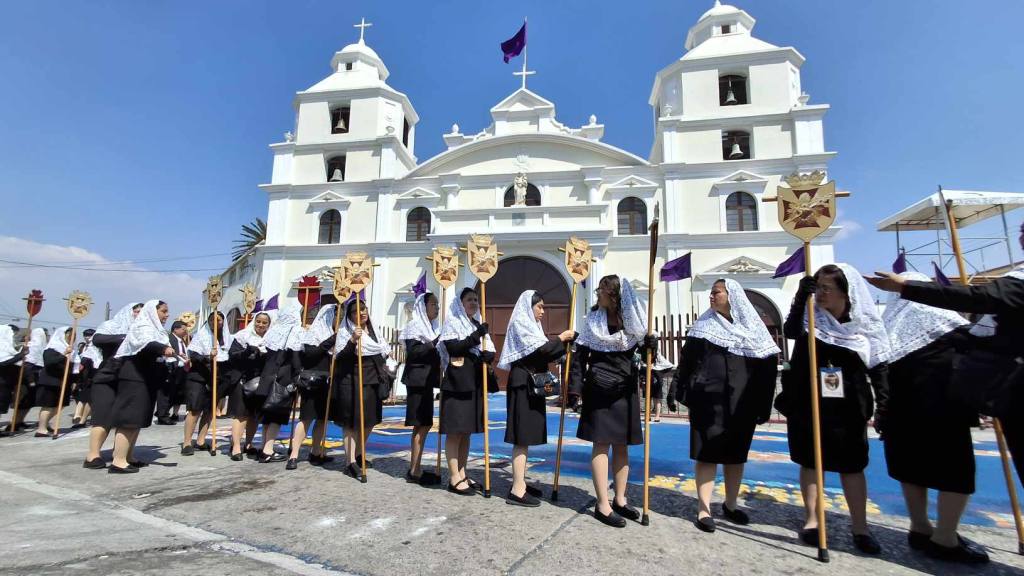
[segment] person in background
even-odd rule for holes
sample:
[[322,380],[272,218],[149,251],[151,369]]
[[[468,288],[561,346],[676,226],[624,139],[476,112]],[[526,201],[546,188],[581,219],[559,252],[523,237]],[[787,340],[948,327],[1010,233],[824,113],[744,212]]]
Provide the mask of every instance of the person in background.
[[178,413],[184,392],[185,380],[189,366],[189,360],[185,338],[187,334],[187,328],[183,321],[175,320],[172,324],[170,334],[168,335],[170,346],[176,353],[172,356],[162,358],[167,374],[157,393],[156,413],[157,424],[164,425],[174,425],[178,420]]
[[[65,367],[70,360],[71,364],[78,362],[78,355],[73,344],[75,336],[70,326],[62,326],[55,331],[43,353],[43,366],[39,374],[37,385],[36,402],[39,407],[39,414],[35,438],[48,437],[55,432],[59,432],[52,427],[56,422],[58,404],[62,403],[60,398]],[[71,386],[65,386],[64,391],[66,397],[69,393]]]
[[85,350],[89,349],[92,344],[91,342],[96,330],[87,328],[83,333],[83,342],[79,343],[78,353],[81,361],[79,366],[77,379],[73,397],[76,401],[75,411],[72,421],[72,430],[84,427],[91,411],[91,384],[92,378],[97,368],[92,358],[84,355]]
[[403,379],[407,392],[405,425],[413,427],[411,442],[410,467],[406,474],[406,481],[423,485],[432,485],[441,483],[440,472],[424,472],[421,467],[422,454],[434,421],[434,391],[440,387],[440,357],[436,347],[440,333],[439,308],[437,297],[428,291],[416,297],[411,318],[399,336],[406,349],[406,359]]
[[[17,327],[12,325],[0,325],[0,415],[7,412],[14,400],[14,391],[20,369],[18,364],[23,361],[28,352],[28,346],[15,346],[15,336],[17,332]],[[0,429],[0,436],[7,435],[8,425],[3,425]]]

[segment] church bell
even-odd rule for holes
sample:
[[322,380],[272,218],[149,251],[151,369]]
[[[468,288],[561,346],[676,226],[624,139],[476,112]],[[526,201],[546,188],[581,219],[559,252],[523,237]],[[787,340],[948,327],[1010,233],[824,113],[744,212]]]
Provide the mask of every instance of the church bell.
[[340,168],[335,168],[329,181],[334,182],[338,182],[343,181],[343,176],[342,172]]
[[347,125],[345,121],[344,117],[339,114],[337,122],[334,127],[335,131],[347,132]]
[[738,103],[738,102],[732,89],[731,79],[728,84],[727,94],[725,100],[725,105],[734,105]]
[[729,156],[730,159],[735,159],[743,157],[743,152],[740,146],[736,140],[734,140],[731,149]]

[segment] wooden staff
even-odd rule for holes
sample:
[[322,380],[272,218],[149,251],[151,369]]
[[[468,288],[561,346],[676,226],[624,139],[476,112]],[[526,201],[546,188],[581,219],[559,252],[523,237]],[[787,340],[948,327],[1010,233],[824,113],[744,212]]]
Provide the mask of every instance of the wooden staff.
[[216,431],[217,423],[218,388],[218,361],[216,357],[219,353],[219,340],[220,334],[217,308],[222,297],[223,284],[219,276],[210,277],[206,290],[213,320],[211,330],[211,363],[212,395],[210,419],[211,427],[211,441],[210,454],[214,456],[217,454],[216,449],[217,435]]
[[[425,259],[431,261],[432,274],[441,288],[441,300],[439,304],[442,330],[446,315],[447,289],[455,284],[458,278],[460,265],[458,251],[453,248],[439,246],[434,248],[431,255]],[[438,400],[439,408],[437,438],[436,471],[439,479],[441,475],[442,457],[442,437],[440,424],[443,419],[443,392],[439,384],[438,393]],[[439,366],[440,382],[444,379],[446,366]]]
[[[55,440],[59,437],[61,416],[67,384],[74,355],[74,347],[77,334],[77,327],[79,319],[87,315],[92,302],[87,292],[73,291],[67,299],[69,311],[73,318],[73,322],[70,329],[71,339],[67,344],[70,351],[66,358],[58,401],[56,416],[56,423],[51,437]],[[67,333],[64,338],[67,340]]]
[[[499,251],[491,236],[473,234],[467,245],[468,261],[471,270],[480,282],[480,301],[481,323],[486,323],[486,282],[497,272]],[[488,363],[482,362],[483,425],[484,431],[484,486],[483,495],[486,499],[491,497],[490,482],[489,418],[488,387]],[[485,349],[487,338],[486,333],[481,340],[481,352]]]
[[[355,326],[360,329],[361,311],[361,297],[360,292],[366,288],[372,280],[372,261],[365,252],[349,252],[342,261],[342,273],[349,290],[356,295],[356,313]],[[359,447],[361,451],[360,482],[367,483],[366,469],[367,455],[365,431],[365,409],[363,389],[362,358],[361,335],[357,340],[357,397],[359,413]],[[339,314],[344,313],[339,310]]]
[[[569,274],[574,280],[572,287],[569,323],[569,329],[574,331],[575,323],[575,318],[577,286],[589,276],[592,257],[592,252],[587,241],[571,236],[564,247],[559,250],[565,253],[565,263]],[[565,419],[572,353],[572,342],[567,342],[566,347],[564,374],[561,387],[559,432],[556,453],[555,472],[551,498],[552,503],[558,501],[558,494]]]
[[[649,348],[646,351],[645,413],[644,436],[644,465],[643,506],[641,524],[647,527],[650,523],[649,510],[649,483],[651,434],[650,423],[651,401],[652,360],[653,350]],[[653,331],[653,310],[655,290],[655,263],[657,255],[659,220],[659,205],[656,204],[652,223],[649,228],[650,233],[648,298],[647,315],[647,336],[651,335]]]
[[[1016,532],[1018,540],[1018,554],[1024,555],[1024,526],[1017,492],[1013,476],[1011,461],[1000,419],[993,418],[996,439],[1015,523]],[[965,286],[969,285],[969,281],[959,239],[959,235],[952,203],[945,200],[941,187],[939,187],[939,195],[943,203],[950,234],[950,238],[957,263],[960,283]]]
[[[836,220],[836,197],[848,196],[848,192],[836,192],[834,181],[824,182],[826,175],[818,170],[807,175],[793,174],[786,178],[788,186],[778,186],[776,198],[763,198],[763,202],[777,202],[779,222],[784,230],[803,241],[805,277],[812,275],[811,254],[811,240],[821,234]],[[815,304],[813,294],[807,300],[809,373],[815,470],[817,489],[816,495],[819,545],[818,550],[818,561],[829,562],[825,516],[824,485],[824,474],[821,444],[821,427],[818,372],[816,348]]]
[[[28,316],[28,321],[26,331],[31,342],[32,324],[34,316],[40,312],[42,303],[44,300],[41,290],[31,290],[27,298],[25,297]],[[23,357],[16,382],[15,398],[9,431],[12,436],[15,433],[21,396],[21,387],[23,380],[26,361]],[[25,348],[29,347],[26,343]]]
[[[332,292],[336,299],[335,309],[335,317],[332,329],[336,339],[341,319],[344,313],[342,307],[350,292],[347,282],[343,275],[344,259],[341,264],[333,269],[333,275]],[[333,350],[329,352],[331,356],[328,383],[326,395],[325,414],[323,421],[323,433],[318,440],[314,433],[312,448],[318,448],[321,456],[325,456],[324,450],[329,423],[329,417],[334,379],[335,364]],[[304,302],[308,297],[308,290],[307,296],[302,298]],[[318,284],[317,289],[321,289]]]
[[[361,454],[360,465],[361,471],[360,482],[367,483],[366,468],[367,455],[365,432],[365,411],[364,404],[362,362],[362,347],[361,342],[362,338],[361,334],[357,339],[356,343],[357,351],[357,374],[358,378],[357,387],[359,410],[359,424],[360,446]],[[356,313],[355,326],[361,329],[361,301],[360,294],[357,290],[355,294],[356,302]]]

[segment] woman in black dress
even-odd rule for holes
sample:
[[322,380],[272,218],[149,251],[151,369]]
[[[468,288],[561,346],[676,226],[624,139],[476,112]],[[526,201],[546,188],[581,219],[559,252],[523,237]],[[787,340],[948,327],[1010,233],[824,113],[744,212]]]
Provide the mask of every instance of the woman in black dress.
[[121,360],[115,358],[115,354],[125,338],[129,328],[143,307],[143,303],[129,303],[120,309],[111,319],[101,323],[94,334],[90,343],[83,355],[93,358],[94,370],[91,380],[90,398],[91,410],[91,423],[89,447],[83,466],[88,469],[102,469],[107,466],[99,454],[111,431],[114,399],[116,395],[117,381]]
[[880,554],[881,546],[869,531],[866,518],[867,486],[864,471],[868,463],[867,424],[874,414],[875,428],[881,433],[887,418],[888,400],[888,361],[891,355],[888,337],[865,282],[856,270],[845,264],[831,264],[821,267],[814,276],[803,278],[784,326],[785,337],[796,340],[789,368],[782,374],[782,393],[776,400],[776,406],[787,419],[790,459],[801,466],[800,477],[806,520],[799,537],[807,544],[818,547],[816,482],[809,374],[806,301],[813,294],[815,298],[816,347],[819,383],[822,458],[824,470],[839,473],[851,516],[853,540],[856,547],[864,553]]
[[[359,318],[356,317],[357,308],[355,299],[348,301],[345,311],[345,317],[340,326],[334,348],[335,360],[334,397],[338,402],[332,406],[332,421],[343,428],[345,451],[348,463],[345,472],[356,479],[362,476],[361,465],[367,457],[365,448],[359,440],[368,441],[374,426],[383,420],[383,399],[388,397],[393,376],[386,365],[390,354],[390,346],[386,340],[377,334],[369,318],[369,312],[364,301],[359,308]],[[361,419],[358,393],[360,357],[361,357],[363,410]],[[363,436],[359,434],[360,423],[363,427]],[[371,464],[368,459],[365,467],[370,468]]]
[[[301,339],[301,352],[297,354],[299,400],[301,404],[299,418],[292,433],[290,456],[285,468],[291,470],[296,469],[301,446],[306,437],[306,432],[315,420],[308,460],[311,465],[317,466],[331,462],[335,458],[327,455],[323,441],[326,435],[327,399],[331,354],[336,338],[334,330],[334,320],[338,304],[322,304],[313,321],[305,330],[299,328],[298,335]],[[337,401],[332,398],[332,403]]]
[[[202,451],[210,450],[210,446],[206,442],[207,433],[216,408],[212,398],[212,367],[214,362],[218,364],[217,375],[217,401],[231,394],[231,369],[229,349],[232,339],[231,335],[225,324],[224,315],[218,311],[216,324],[217,334],[213,335],[214,313],[210,314],[206,324],[198,331],[188,346],[190,368],[186,381],[186,414],[181,454],[187,456],[193,455],[196,448]],[[197,437],[201,442],[193,445],[193,433],[199,424]]]
[[[267,359],[267,350],[263,340],[271,325],[271,316],[265,312],[257,313],[246,327],[234,335],[229,351],[229,357],[233,368],[239,372],[239,385],[233,386],[229,397],[228,408],[228,416],[232,418],[232,434],[231,459],[235,461],[243,461],[245,454],[255,455],[259,452],[252,446],[259,424],[258,418],[263,398],[257,395],[262,375]],[[283,461],[283,457],[274,461]]]
[[[28,428],[25,422],[26,415],[36,404],[35,400],[38,377],[43,365],[43,352],[49,340],[48,332],[43,328],[34,328],[31,333],[29,341],[26,346],[28,351],[23,362],[25,367],[22,382],[21,396],[18,407],[17,421],[12,430],[24,430]],[[16,394],[16,390],[12,395],[12,403]]]
[[[958,285],[944,286],[933,283],[902,279],[898,276],[883,272],[876,272],[877,277],[867,279],[876,288],[900,294],[901,298],[948,310],[986,315],[971,328],[971,334],[978,337],[974,347],[992,352],[1005,359],[1021,361],[1021,344],[1024,340],[1024,266],[1018,266],[1003,276],[985,284],[964,286]],[[1024,478],[1024,382],[1007,382],[1009,397],[1001,400],[994,407],[1002,427],[1019,478]],[[1019,242],[1024,249],[1024,224],[1021,224]]]
[[263,344],[266,349],[266,358],[255,395],[260,403],[259,420],[263,426],[263,445],[260,451],[260,463],[278,462],[287,459],[287,455],[278,455],[273,448],[281,427],[289,422],[294,393],[286,398],[277,398],[278,404],[271,404],[272,394],[279,387],[285,389],[293,386],[301,367],[298,355],[302,348],[301,341],[302,333],[300,323],[301,305],[297,302],[291,302],[282,309],[263,338]]
[[[975,464],[971,427],[977,420],[976,414],[949,394],[955,350],[969,348],[972,339],[966,327],[968,322],[959,314],[892,296],[882,317],[889,335],[893,353],[889,368],[890,395],[889,416],[883,439],[889,476],[900,482],[911,521],[908,539],[911,548],[924,551],[932,557],[975,563],[988,562],[987,552],[957,536],[957,525],[975,489]],[[938,522],[934,528],[928,516],[928,489],[938,490]],[[901,279],[930,282],[930,278],[918,272],[901,273]]]
[[483,427],[483,392],[482,364],[494,361],[494,349],[490,339],[484,338],[488,332],[488,325],[481,322],[478,293],[470,288],[465,288],[452,303],[442,329],[438,351],[445,376],[442,382],[441,433],[446,435],[445,448],[449,471],[448,491],[461,495],[470,495],[482,490],[482,486],[468,477],[466,470],[469,452],[471,434],[486,433]]
[[509,371],[507,390],[507,423],[504,441],[513,445],[512,458],[513,480],[507,499],[509,504],[531,507],[540,506],[538,498],[543,493],[540,489],[526,484],[526,471],[529,446],[543,445],[547,443],[546,413],[545,395],[535,393],[532,388],[534,375],[544,376],[549,371],[548,365],[565,355],[565,344],[574,340],[575,332],[571,330],[564,331],[556,338],[548,338],[541,324],[545,313],[543,300],[535,290],[527,290],[521,294],[510,317],[498,368]]
[[740,485],[756,425],[766,422],[770,415],[777,371],[777,356],[780,350],[738,281],[719,279],[712,285],[709,309],[689,329],[681,354],[682,359],[677,390],[678,399],[690,409],[690,457],[694,460],[699,504],[696,526],[707,533],[716,529],[710,506],[718,464],[722,465],[725,482],[725,501],[722,505],[722,515],[734,523],[744,525],[749,523],[749,516],[737,507]]
[[157,392],[166,375],[166,368],[161,359],[175,356],[164,326],[169,313],[166,303],[156,300],[146,302],[139,314],[133,321],[126,337],[114,356],[121,360],[116,394],[112,411],[112,426],[116,431],[112,462],[107,473],[136,473],[145,463],[133,459],[132,453],[141,428],[147,428],[152,424]]
[[440,471],[426,472],[422,470],[421,461],[426,442],[433,425],[434,403],[434,393],[440,384],[440,359],[436,346],[440,333],[438,300],[434,294],[427,292],[417,296],[410,321],[403,329],[400,338],[405,346],[406,353],[403,383],[406,388],[406,411],[405,426],[412,426],[410,468],[406,475],[406,481],[423,485],[440,484]]
[[[79,363],[79,357],[73,346],[75,336],[70,326],[62,326],[55,331],[43,353],[43,366],[39,373],[36,388],[36,403],[39,408],[37,428],[34,437],[49,437],[53,430],[52,425],[56,423],[57,409],[60,398],[65,367],[69,358],[72,364]],[[71,388],[71,375],[69,370],[69,381],[64,391],[66,402]]]
[[[23,361],[28,352],[28,346],[22,346],[20,350],[15,344],[15,330],[9,325],[0,325],[0,415],[7,412],[14,400],[14,392],[20,369],[18,363]],[[7,427],[5,426],[0,429],[0,436],[5,435]]]
[[76,366],[77,370],[77,381],[72,396],[76,402],[74,415],[72,419],[72,429],[83,428],[91,413],[91,389],[92,377],[95,373],[96,365],[96,354],[86,356],[85,351],[92,349],[91,340],[95,333],[95,329],[86,329],[83,333],[84,341],[78,344],[78,352],[80,359],[80,364]]
[[[581,328],[571,369],[571,394],[582,397],[582,408],[576,437],[593,443],[591,463],[593,481],[597,498],[594,515],[599,521],[613,527],[624,528],[627,519],[640,520],[640,512],[627,504],[626,493],[628,482],[628,446],[643,444],[638,387],[639,371],[633,359],[637,350],[656,349],[654,338],[647,338],[646,311],[627,279],[610,274],[601,279],[596,290],[598,302],[587,315]],[[614,500],[608,501],[608,452],[613,446],[612,469],[614,476]]]

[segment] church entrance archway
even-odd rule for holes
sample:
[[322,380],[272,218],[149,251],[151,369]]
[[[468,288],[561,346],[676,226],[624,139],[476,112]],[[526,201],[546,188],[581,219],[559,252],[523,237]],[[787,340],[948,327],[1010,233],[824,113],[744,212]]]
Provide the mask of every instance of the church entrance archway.
[[769,332],[782,352],[782,359],[788,359],[787,343],[782,331],[783,325],[781,316],[776,307],[769,298],[759,293],[749,290],[744,290],[749,300],[768,329]]
[[[542,323],[545,333],[551,336],[555,336],[568,328],[570,298],[570,288],[562,274],[551,265],[535,257],[523,256],[514,256],[500,261],[498,272],[487,283],[487,319],[497,352],[501,352],[509,320],[517,300],[523,291],[531,289],[538,291],[544,300],[546,313]],[[507,382],[507,373],[499,371],[500,388],[504,389]],[[475,287],[479,292],[479,281]]]

